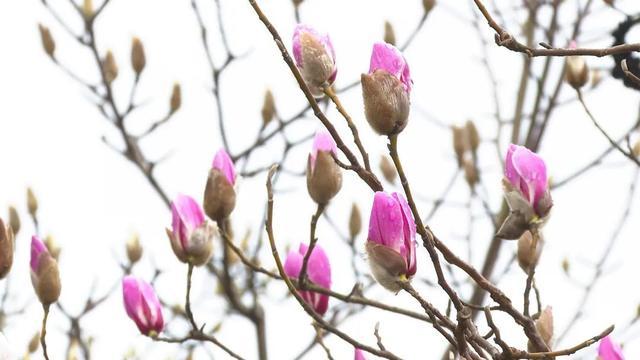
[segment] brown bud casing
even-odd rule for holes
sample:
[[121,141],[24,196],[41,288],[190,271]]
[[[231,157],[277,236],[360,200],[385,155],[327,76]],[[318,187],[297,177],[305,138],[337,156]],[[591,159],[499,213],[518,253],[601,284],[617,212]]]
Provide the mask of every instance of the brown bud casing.
[[517,257],[519,265],[523,271],[527,274],[536,267],[542,251],[543,243],[541,236],[536,240],[530,231],[525,231],[518,241],[517,252]]
[[465,179],[470,188],[473,189],[476,183],[477,184],[479,180],[479,178],[478,171],[475,165],[472,160],[466,159],[465,159],[463,164],[463,168],[465,177]]
[[409,96],[401,82],[394,76],[383,70],[377,70],[372,74],[362,74],[361,79],[366,119],[375,131],[379,134],[388,136],[400,133],[407,125],[410,107],[410,101]]
[[385,21],[384,26],[384,42],[395,46],[396,44],[396,40],[395,33],[394,29],[392,25],[389,21]]
[[14,235],[18,234],[21,227],[21,223],[19,215],[15,207],[11,206],[9,208],[9,225],[13,231]]
[[206,185],[204,195],[203,205],[205,212],[212,220],[221,221],[229,216],[235,207],[236,197],[235,191],[233,187],[228,181],[224,174],[219,169],[211,168]]
[[583,87],[589,80],[589,69],[585,61],[582,57],[576,56],[569,56],[566,60],[566,81],[575,89],[579,89]]
[[261,114],[263,123],[263,127],[267,125],[274,117],[276,113],[275,102],[274,97],[271,91],[267,90],[265,93],[263,104],[261,111]]
[[36,215],[37,214],[38,206],[38,202],[36,197],[32,189],[31,188],[27,188],[27,205],[29,213],[32,217]]
[[106,83],[110,84],[117,78],[118,74],[118,67],[113,54],[111,50],[109,50],[106,55],[103,61],[103,72]]
[[397,176],[397,172],[395,167],[391,161],[387,156],[383,155],[381,157],[380,165],[380,169],[386,181],[392,184],[395,183]]
[[145,54],[144,47],[140,39],[135,36],[132,41],[131,56],[131,61],[132,67],[138,76],[144,69],[146,65],[146,58]]
[[480,137],[477,129],[473,121],[469,120],[465,123],[466,134],[470,148],[470,149],[474,155],[475,155],[480,144]]
[[453,146],[457,161],[459,166],[462,166],[464,157],[464,154],[467,147],[467,136],[465,128],[454,126],[452,127],[453,142]]
[[172,93],[170,99],[170,114],[172,114],[176,112],[181,106],[181,88],[179,83],[175,83],[173,86]]
[[429,13],[433,8],[436,4],[436,0],[423,0],[422,3],[423,3],[423,7],[425,11],[425,13]]
[[315,97],[320,97],[324,94],[323,87],[329,80],[335,71],[335,64],[331,54],[329,54],[321,42],[308,32],[301,32],[300,37],[301,53],[303,66],[300,69],[302,75],[310,90]]
[[[548,305],[542,312],[539,317],[535,322],[536,329],[547,346],[552,350],[554,330],[552,308]],[[542,350],[534,349],[533,345],[529,341],[528,348],[530,352],[540,351]]]
[[56,57],[55,56],[55,51],[56,45],[54,40],[48,27],[41,24],[38,25],[41,38],[42,45],[44,50],[46,54],[52,58]]
[[86,19],[90,19],[92,18],[94,14],[94,10],[93,1],[91,0],[84,0],[83,3],[82,11],[85,18]]
[[5,226],[4,222],[0,218],[0,280],[6,277],[10,271],[13,263],[14,249],[15,244],[14,241],[14,235],[12,230],[10,226]]
[[35,274],[32,272],[31,277],[33,286],[40,302],[44,305],[50,305],[58,300],[61,290],[61,285],[58,266],[56,261],[49,253],[45,252],[41,254],[38,268]]
[[309,156],[306,174],[307,182],[307,187],[309,194],[314,201],[319,204],[327,204],[340,190],[342,183],[342,174],[340,169],[329,152],[323,151],[318,151],[315,161],[315,165],[312,171],[311,156]]
[[354,203],[352,206],[350,215],[349,220],[349,230],[350,238],[353,239],[359,234],[362,228],[362,219],[360,211],[358,206]]
[[127,257],[129,261],[132,265],[138,262],[141,258],[143,253],[143,249],[140,243],[138,234],[134,234],[129,240],[126,245],[126,251]]
[[400,282],[400,275],[406,273],[407,269],[406,261],[399,253],[388,247],[368,241],[366,244],[366,250],[372,274],[378,283],[388,290],[396,293],[401,289]]

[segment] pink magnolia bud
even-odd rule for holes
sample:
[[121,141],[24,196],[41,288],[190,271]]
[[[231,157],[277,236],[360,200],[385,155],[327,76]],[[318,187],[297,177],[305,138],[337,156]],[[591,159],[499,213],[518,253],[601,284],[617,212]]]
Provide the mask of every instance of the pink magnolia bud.
[[332,156],[337,154],[337,150],[336,143],[328,132],[324,131],[319,131],[315,136],[312,150],[308,157],[307,172],[307,186],[309,194],[314,201],[319,204],[327,204],[340,190],[342,183],[342,173]]
[[212,219],[218,221],[222,220],[230,215],[235,206],[236,195],[234,188],[236,181],[236,175],[234,165],[230,157],[224,149],[220,149],[216,154],[209,175],[204,194],[204,209],[207,215]]
[[416,272],[416,244],[415,240],[416,226],[409,205],[403,196],[397,193],[376,192],[370,217],[368,239],[366,247],[372,272],[377,281],[388,290],[396,292],[400,290],[399,282],[409,280]]
[[33,235],[31,245],[31,254],[30,263],[32,284],[40,302],[44,305],[50,305],[58,300],[61,290],[61,286],[58,267],[56,260],[51,255],[42,241],[38,237]]
[[410,108],[410,93],[412,84],[408,64],[399,50],[392,45],[381,42],[374,44],[371,57],[369,73],[361,75],[361,79],[365,109],[365,115],[369,123],[376,132],[382,135],[391,135],[399,133],[406,127]]
[[621,347],[617,344],[612,341],[610,336],[606,336],[599,342],[598,351],[598,360],[624,360],[624,356]]
[[173,250],[178,259],[183,262],[198,266],[205,264],[210,258],[212,251],[212,241],[215,231],[214,226],[205,219],[202,209],[194,199],[188,196],[179,194],[171,204],[172,216],[172,230],[167,229],[167,233]]
[[124,305],[128,316],[133,320],[142,334],[153,337],[162,332],[164,325],[161,304],[153,288],[146,282],[133,276],[125,276],[122,283]]
[[[327,289],[331,288],[331,267],[327,256],[322,247],[316,245],[310,255],[307,266],[307,271],[308,279],[314,284]],[[301,243],[297,252],[295,251],[290,251],[285,261],[284,268],[286,275],[293,278],[297,278],[300,274],[304,258],[308,250],[308,245]],[[328,308],[329,296],[311,291],[299,291],[300,296],[320,315],[324,315]]]
[[545,163],[542,158],[525,147],[511,144],[506,155],[505,168],[505,176],[513,188],[517,189],[523,197],[532,207],[537,216],[541,218],[545,217],[551,209],[552,203],[549,192],[547,173]]
[[354,360],[366,360],[365,355],[364,357],[364,352],[360,349],[359,348],[355,348],[354,356]]
[[299,68],[304,79],[314,96],[319,97],[323,95],[323,86],[330,86],[335,80],[337,72],[337,68],[335,62],[335,53],[329,35],[320,33],[310,26],[302,24],[298,24],[295,28],[293,38],[293,53],[297,67]]

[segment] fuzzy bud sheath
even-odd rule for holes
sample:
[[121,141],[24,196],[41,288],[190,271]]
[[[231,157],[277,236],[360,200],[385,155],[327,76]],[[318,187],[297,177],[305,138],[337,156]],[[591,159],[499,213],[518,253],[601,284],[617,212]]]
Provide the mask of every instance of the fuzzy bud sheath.
[[320,33],[310,26],[302,24],[298,24],[294,29],[293,40],[293,53],[296,65],[299,69],[312,94],[317,97],[321,97],[324,93],[323,88],[332,84],[336,80],[337,71],[334,48],[328,35]]
[[175,200],[171,203],[172,217],[172,230],[166,229],[173,250],[176,256],[181,262],[188,263],[195,266],[200,266],[206,264],[212,255],[213,243],[213,238],[216,231],[214,225],[205,219],[204,213],[198,203],[191,197],[184,195],[178,195]]
[[210,171],[205,190],[203,203],[205,212],[212,220],[220,221],[228,217],[235,207],[236,195],[234,187],[236,183],[236,174],[233,162],[225,150],[221,149],[216,154]]
[[45,245],[38,237],[34,235],[31,242],[31,254],[30,263],[32,284],[40,302],[45,306],[47,306],[57,301],[61,291],[61,285],[57,261],[52,256]]
[[337,149],[336,144],[330,134],[325,131],[319,131],[315,136],[312,150],[308,157],[306,176],[307,180],[307,189],[312,199],[319,204],[326,205],[339,191],[342,185],[342,175],[341,170],[334,160],[332,156],[337,154]]
[[0,219],[0,280],[6,277],[12,268],[14,252],[15,243],[14,234],[11,227],[5,225],[2,219]]

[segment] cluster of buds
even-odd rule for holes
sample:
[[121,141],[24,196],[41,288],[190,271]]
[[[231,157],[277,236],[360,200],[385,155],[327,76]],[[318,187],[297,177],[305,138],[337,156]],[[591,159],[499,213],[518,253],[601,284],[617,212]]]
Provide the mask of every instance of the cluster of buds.
[[45,307],[57,301],[61,291],[61,285],[57,261],[50,253],[46,246],[38,237],[34,235],[31,242],[31,255],[30,260],[31,278],[34,289],[39,300]]
[[337,155],[337,149],[336,144],[331,135],[325,131],[319,131],[315,136],[312,149],[308,157],[306,174],[308,191],[312,199],[318,204],[325,205],[338,193],[342,185],[342,174],[340,168],[332,157]]
[[212,220],[221,221],[228,217],[235,207],[236,195],[234,187],[236,183],[236,174],[233,162],[225,150],[221,149],[215,155],[205,188],[203,205],[205,212]]
[[124,306],[127,314],[135,323],[141,333],[147,336],[154,337],[161,333],[164,327],[164,323],[161,304],[152,286],[146,282],[133,276],[125,276],[122,283]]
[[191,197],[184,195],[178,195],[175,200],[171,203],[172,219],[172,229],[166,229],[174,253],[181,262],[190,264],[196,266],[200,266],[208,262],[211,256],[213,247],[213,238],[216,231],[214,225],[205,219],[203,211],[198,203]]
[[328,35],[320,33],[309,25],[299,24],[294,28],[293,41],[293,53],[296,64],[300,71],[302,76],[313,95],[320,98],[324,92],[324,88],[330,86],[336,80],[337,71],[334,48]]
[[399,133],[407,126],[410,106],[410,95],[412,83],[408,64],[400,51],[392,45],[387,43],[376,43],[373,47],[368,74],[362,74],[361,79],[366,119],[377,134],[391,136]]
[[598,348],[598,360],[624,360],[624,356],[621,347],[617,344],[613,342],[610,336],[605,336],[600,342]]
[[369,224],[369,228],[366,249],[372,273],[377,282],[390,291],[397,292],[401,289],[401,282],[409,281],[416,272],[417,268],[416,259],[416,225],[408,203],[402,195],[395,193],[376,192],[373,203]]
[[[579,56],[568,56],[566,59],[566,80],[574,89],[578,90],[588,83],[589,79],[589,69],[583,57]],[[577,45],[575,41],[571,41],[569,48],[572,49],[576,49]]]
[[510,213],[498,231],[497,236],[504,239],[518,239],[527,230],[532,230],[538,228],[547,219],[553,204],[550,194],[545,162],[536,154],[524,147],[511,144],[507,152],[505,164],[505,176],[503,182],[505,197],[510,209]]
[[[309,257],[307,265],[307,275],[310,282],[323,288],[330,289],[331,285],[331,268],[328,257],[323,249],[319,245],[315,245]],[[284,266],[285,273],[288,277],[295,278],[299,278],[304,259],[308,251],[308,245],[301,243],[297,251],[290,251],[287,256]],[[327,295],[305,290],[299,290],[298,292],[305,302],[310,305],[317,314],[324,315],[328,308],[329,296]]]
[[15,246],[15,242],[14,233],[11,227],[5,225],[2,219],[0,219],[0,280],[6,277],[10,271],[13,263],[14,250]]

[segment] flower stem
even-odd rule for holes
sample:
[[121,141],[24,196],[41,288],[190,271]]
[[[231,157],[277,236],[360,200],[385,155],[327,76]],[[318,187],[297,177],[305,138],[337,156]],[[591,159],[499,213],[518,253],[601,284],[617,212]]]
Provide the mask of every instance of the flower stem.
[[46,360],[50,360],[49,359],[47,351],[47,347],[45,338],[46,336],[46,325],[49,313],[50,304],[43,304],[44,316],[43,315],[42,327],[40,335],[40,340],[43,351],[44,357]]
[[193,314],[191,308],[190,298],[191,286],[191,280],[194,266],[192,265],[194,264],[189,263],[188,265],[187,282],[187,287],[185,305],[185,309],[188,319],[191,324],[192,328],[197,331],[198,327],[194,319]]

